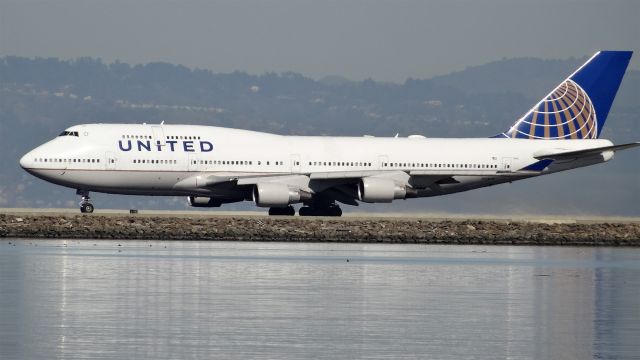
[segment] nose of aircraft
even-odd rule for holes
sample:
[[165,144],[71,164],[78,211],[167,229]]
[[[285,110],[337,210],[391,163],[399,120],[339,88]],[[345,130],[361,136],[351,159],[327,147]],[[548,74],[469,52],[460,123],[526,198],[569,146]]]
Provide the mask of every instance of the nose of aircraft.
[[31,151],[29,152],[20,158],[19,163],[22,168],[26,170],[33,167],[33,151]]
[[26,155],[22,156],[20,160],[19,159],[20,166],[24,169],[28,167],[28,163],[27,156],[29,154],[24,154]]

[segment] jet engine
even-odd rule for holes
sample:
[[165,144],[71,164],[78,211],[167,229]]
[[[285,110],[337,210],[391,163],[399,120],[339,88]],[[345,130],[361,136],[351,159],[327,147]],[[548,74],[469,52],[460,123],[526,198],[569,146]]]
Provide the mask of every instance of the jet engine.
[[368,177],[364,177],[358,185],[358,197],[360,201],[371,203],[389,203],[396,199],[404,199],[407,195],[407,189],[403,186],[397,185],[394,180],[386,178]]
[[220,207],[222,203],[220,200],[209,197],[192,196],[188,196],[187,198],[188,202],[189,205],[193,207]]
[[263,182],[265,183],[259,183],[254,186],[252,194],[253,200],[258,207],[285,207],[290,204],[297,203],[311,198],[310,194],[299,190],[291,189],[287,184],[277,183]]

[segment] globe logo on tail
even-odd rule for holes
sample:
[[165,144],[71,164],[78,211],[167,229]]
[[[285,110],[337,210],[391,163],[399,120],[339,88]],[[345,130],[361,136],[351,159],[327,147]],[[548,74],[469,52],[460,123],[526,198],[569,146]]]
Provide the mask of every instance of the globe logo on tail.
[[539,139],[596,139],[598,134],[596,113],[592,101],[584,90],[573,80],[568,79],[559,86],[518,121],[503,135],[514,138]]

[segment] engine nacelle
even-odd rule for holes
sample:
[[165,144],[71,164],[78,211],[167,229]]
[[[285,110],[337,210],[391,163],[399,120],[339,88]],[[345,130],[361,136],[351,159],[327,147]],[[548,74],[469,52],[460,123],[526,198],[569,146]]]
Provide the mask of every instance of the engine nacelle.
[[220,207],[222,203],[221,201],[213,198],[207,197],[192,196],[188,196],[187,198],[188,202],[189,205],[193,207]]
[[370,203],[389,203],[396,199],[403,199],[406,197],[407,193],[406,187],[398,185],[392,179],[371,177],[364,177],[358,185],[358,196],[359,200]]
[[258,207],[285,207],[291,204],[300,202],[310,197],[305,193],[300,192],[302,191],[290,189],[288,185],[280,183],[275,183],[265,182],[263,183],[259,183],[254,186],[252,194],[253,200]]

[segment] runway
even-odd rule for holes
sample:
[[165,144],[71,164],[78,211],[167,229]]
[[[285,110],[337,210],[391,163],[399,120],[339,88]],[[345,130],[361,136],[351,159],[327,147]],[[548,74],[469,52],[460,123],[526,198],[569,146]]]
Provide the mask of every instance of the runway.
[[375,243],[520,245],[611,246],[640,246],[640,220],[627,218],[590,219],[546,218],[526,218],[514,219],[510,217],[497,218],[445,217],[428,214],[412,214],[408,216],[400,214],[350,214],[341,218],[327,217],[275,217],[255,212],[214,212],[190,211],[176,212],[170,211],[130,213],[120,210],[105,210],[91,214],[79,214],[77,210],[51,209],[3,209],[0,213],[0,237],[9,238],[111,239],[140,240],[249,241]]
[[[461,222],[466,221],[520,222],[527,222],[547,224],[571,224],[626,223],[640,223],[640,217],[602,216],[592,216],[524,215],[441,213],[434,212],[424,213],[417,212],[397,213],[355,212],[345,212],[342,217],[306,217],[294,216],[295,219],[311,221],[315,219],[326,219],[347,221],[372,219],[377,220],[426,220],[434,222],[447,221]],[[230,217],[290,219],[292,217],[270,217],[266,211],[230,211],[208,210],[137,210],[137,214],[130,214],[130,209],[97,209],[94,213],[87,216],[103,216],[107,217],[120,216],[189,218]],[[53,216],[71,216],[80,215],[79,210],[74,208],[0,208],[0,214],[20,216],[36,216],[40,215]]]

